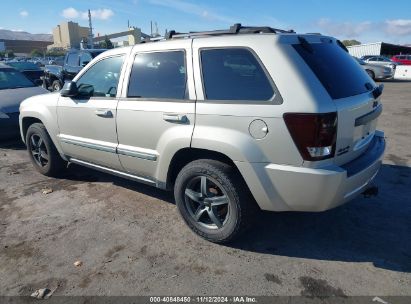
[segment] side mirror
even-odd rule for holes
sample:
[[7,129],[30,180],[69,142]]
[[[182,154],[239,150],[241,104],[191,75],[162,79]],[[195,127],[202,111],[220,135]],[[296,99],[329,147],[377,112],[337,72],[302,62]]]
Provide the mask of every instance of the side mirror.
[[78,88],[75,82],[71,81],[65,83],[60,93],[62,97],[73,97],[77,96],[79,92],[78,93]]

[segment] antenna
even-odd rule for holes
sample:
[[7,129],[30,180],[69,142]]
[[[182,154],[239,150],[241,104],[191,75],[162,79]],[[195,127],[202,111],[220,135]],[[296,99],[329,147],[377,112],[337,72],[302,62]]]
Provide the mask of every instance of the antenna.
[[94,48],[93,35],[93,30],[92,26],[91,13],[90,8],[88,11],[89,27],[89,33],[88,37],[91,50],[92,49]]

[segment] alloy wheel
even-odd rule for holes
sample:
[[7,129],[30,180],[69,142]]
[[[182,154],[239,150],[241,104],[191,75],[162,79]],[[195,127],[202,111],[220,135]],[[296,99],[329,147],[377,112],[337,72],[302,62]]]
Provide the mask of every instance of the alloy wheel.
[[205,176],[197,176],[190,180],[187,185],[184,193],[185,195],[185,205],[190,215],[195,222],[204,227],[210,229],[218,229],[222,228],[229,218],[230,210],[229,198],[220,184],[212,178]]
[[47,148],[43,139],[37,134],[33,134],[30,138],[30,148],[32,156],[34,160],[38,166],[43,167],[47,166],[47,165],[49,161],[49,154]]

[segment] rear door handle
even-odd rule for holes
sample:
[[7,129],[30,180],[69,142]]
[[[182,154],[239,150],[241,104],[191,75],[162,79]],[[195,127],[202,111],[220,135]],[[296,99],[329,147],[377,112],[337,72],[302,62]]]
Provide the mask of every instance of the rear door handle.
[[113,115],[112,111],[104,109],[97,109],[96,111],[95,109],[95,114],[100,117],[108,118],[112,118],[113,116]]
[[163,114],[163,120],[170,122],[174,122],[183,123],[187,122],[188,120],[187,116],[183,114],[182,114],[167,113]]

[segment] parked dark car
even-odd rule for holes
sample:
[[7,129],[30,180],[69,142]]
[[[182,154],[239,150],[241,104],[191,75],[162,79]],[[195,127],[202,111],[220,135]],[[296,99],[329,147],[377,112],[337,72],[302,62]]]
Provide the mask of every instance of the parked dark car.
[[32,96],[47,93],[45,89],[37,86],[23,74],[17,70],[9,66],[0,63],[0,140],[10,138],[19,135],[19,107],[21,102],[25,99]]
[[42,77],[44,76],[44,71],[39,66],[32,62],[19,62],[15,61],[17,62],[8,62],[7,65],[8,65],[22,73],[34,83],[37,85],[41,85],[42,81]]
[[53,65],[49,65],[45,66],[43,83],[43,87],[44,87],[52,91],[60,91],[64,83],[68,80],[72,80],[77,74],[85,66],[94,58],[98,55],[107,50],[104,49],[96,49],[76,50],[74,49],[67,52],[65,56],[63,66]]

